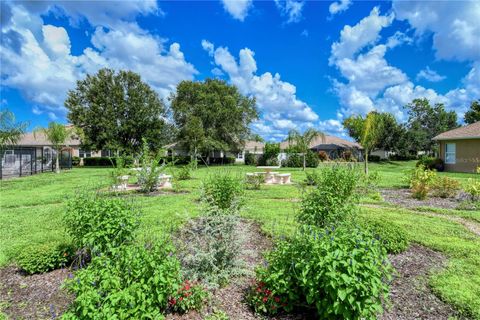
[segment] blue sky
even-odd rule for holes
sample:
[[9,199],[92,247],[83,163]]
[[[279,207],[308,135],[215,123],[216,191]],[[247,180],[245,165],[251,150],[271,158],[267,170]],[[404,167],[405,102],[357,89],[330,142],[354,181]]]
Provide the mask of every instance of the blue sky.
[[180,80],[200,80],[210,77],[218,77],[236,85],[243,94],[256,97],[261,119],[252,125],[252,129],[268,139],[281,140],[290,129],[316,128],[331,134],[344,135],[341,120],[353,114],[364,114],[371,110],[390,111],[401,121],[406,120],[403,105],[415,98],[426,97],[433,102],[441,102],[462,116],[472,100],[480,98],[480,1],[424,1],[418,2],[396,1],[281,1],[226,1],[192,2],[120,1],[81,2],[43,1],[34,3],[2,1],[1,82],[1,107],[14,111],[18,120],[29,120],[31,128],[54,120],[66,123],[66,112],[63,103],[68,90],[75,87],[75,81],[103,67],[134,70],[165,99]]

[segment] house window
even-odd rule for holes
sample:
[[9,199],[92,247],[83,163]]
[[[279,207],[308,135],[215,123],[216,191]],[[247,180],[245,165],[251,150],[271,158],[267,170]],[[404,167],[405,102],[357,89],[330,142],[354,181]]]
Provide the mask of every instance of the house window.
[[456,144],[454,143],[447,143],[445,146],[445,163],[448,164],[455,164],[456,162]]
[[82,158],[90,158],[91,156],[91,152],[92,151],[88,150],[79,149],[79,157]]
[[243,159],[243,152],[239,152],[237,155],[237,159]]
[[4,156],[4,160],[5,164],[13,164],[15,161],[15,155],[13,150],[5,150]]
[[101,157],[111,157],[113,154],[114,153],[110,151],[112,150],[101,150]]

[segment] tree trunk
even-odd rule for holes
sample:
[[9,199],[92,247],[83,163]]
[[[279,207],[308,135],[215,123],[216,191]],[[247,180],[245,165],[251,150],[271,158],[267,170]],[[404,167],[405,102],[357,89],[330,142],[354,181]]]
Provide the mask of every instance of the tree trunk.
[[56,156],[56,173],[60,173],[60,169],[59,158],[59,152],[57,149]]
[[193,158],[194,164],[194,169],[197,169],[197,147],[195,147],[194,150],[194,160]]
[[303,171],[305,171],[306,167],[306,153],[303,153]]
[[366,175],[368,175],[368,150],[365,150],[364,165],[365,176]]

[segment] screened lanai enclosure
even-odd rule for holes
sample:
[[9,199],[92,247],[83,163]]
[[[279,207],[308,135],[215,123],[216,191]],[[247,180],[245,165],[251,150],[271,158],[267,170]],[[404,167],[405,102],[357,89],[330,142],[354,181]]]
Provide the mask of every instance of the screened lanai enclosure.
[[[0,168],[0,179],[6,179],[14,177],[21,177],[49,171],[55,171],[56,167],[56,152],[50,147],[45,146],[41,147],[13,147],[0,150],[1,163]],[[59,160],[60,168],[65,169],[70,169],[72,165],[71,160],[71,154],[67,149],[61,152]]]

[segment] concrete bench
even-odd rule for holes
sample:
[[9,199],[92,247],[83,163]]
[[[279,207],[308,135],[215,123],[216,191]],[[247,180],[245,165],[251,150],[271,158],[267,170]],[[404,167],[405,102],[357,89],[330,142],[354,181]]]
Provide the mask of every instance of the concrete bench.
[[172,177],[173,176],[169,175],[160,174],[158,178],[158,185],[157,183],[158,188],[172,188],[172,184],[171,181]]
[[280,174],[276,173],[274,177],[275,183],[280,184],[290,184],[291,182],[291,174],[289,173]]

